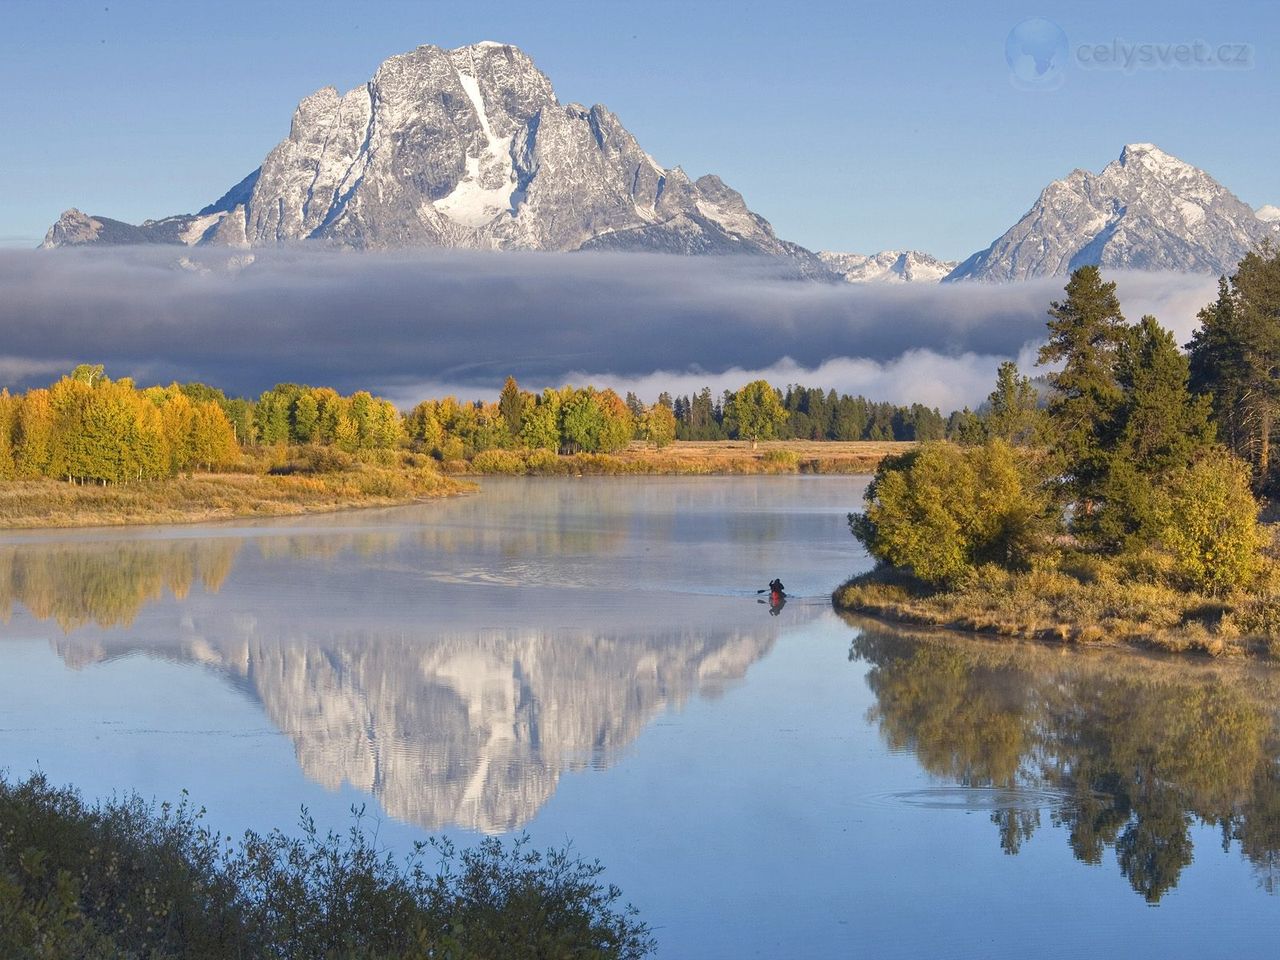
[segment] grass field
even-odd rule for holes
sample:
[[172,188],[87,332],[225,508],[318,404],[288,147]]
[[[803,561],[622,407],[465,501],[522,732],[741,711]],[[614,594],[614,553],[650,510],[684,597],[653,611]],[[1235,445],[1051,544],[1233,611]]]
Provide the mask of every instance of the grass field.
[[18,529],[158,523],[185,523],[255,516],[285,516],[362,507],[396,505],[420,499],[446,496],[472,489],[472,485],[429,469],[390,468],[361,465],[356,469],[316,475],[228,474],[204,474],[132,484],[82,485],[52,480],[0,482],[0,528]]
[[883,458],[909,449],[915,444],[903,442],[763,441],[754,446],[748,441],[677,441],[660,450],[637,440],[618,453],[557,456],[548,451],[486,451],[469,462],[457,461],[446,465],[450,472],[482,474],[530,474],[535,475],[580,474],[605,475],[715,475],[805,473],[872,473]]

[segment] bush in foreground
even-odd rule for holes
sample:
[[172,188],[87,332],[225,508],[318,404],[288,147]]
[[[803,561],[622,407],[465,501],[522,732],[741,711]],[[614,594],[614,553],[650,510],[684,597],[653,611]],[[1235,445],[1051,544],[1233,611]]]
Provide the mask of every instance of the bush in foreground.
[[505,845],[494,838],[461,852],[446,842],[420,843],[403,863],[377,847],[357,812],[348,833],[321,835],[304,811],[301,836],[247,833],[238,846],[209,830],[189,803],[149,805],[136,796],[90,806],[71,788],[54,788],[39,773],[17,784],[0,777],[0,956],[30,958],[450,958],[636,960],[655,946],[649,930],[629,908],[617,908],[620,892],[599,882],[603,867],[563,851],[536,852],[523,837]]

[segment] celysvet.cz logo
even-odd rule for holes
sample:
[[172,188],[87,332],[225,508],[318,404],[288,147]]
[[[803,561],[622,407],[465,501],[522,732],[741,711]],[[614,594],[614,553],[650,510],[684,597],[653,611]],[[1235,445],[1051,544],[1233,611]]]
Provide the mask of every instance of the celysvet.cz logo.
[[1152,70],[1215,69],[1251,69],[1255,61],[1252,44],[1241,42],[1216,42],[1200,39],[1185,41],[1132,41],[1121,38],[1072,43],[1058,24],[1045,18],[1031,18],[1016,25],[1005,40],[1005,55],[1012,83],[1023,90],[1052,90],[1061,87],[1072,69],[1131,73]]

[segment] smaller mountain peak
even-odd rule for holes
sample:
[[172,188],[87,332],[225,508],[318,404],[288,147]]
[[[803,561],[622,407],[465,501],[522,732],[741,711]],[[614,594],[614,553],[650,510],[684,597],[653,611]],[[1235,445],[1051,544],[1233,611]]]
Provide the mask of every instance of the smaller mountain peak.
[[1280,222],[1280,207],[1274,205],[1268,204],[1258,208],[1255,212],[1256,216],[1262,221],[1270,223]]

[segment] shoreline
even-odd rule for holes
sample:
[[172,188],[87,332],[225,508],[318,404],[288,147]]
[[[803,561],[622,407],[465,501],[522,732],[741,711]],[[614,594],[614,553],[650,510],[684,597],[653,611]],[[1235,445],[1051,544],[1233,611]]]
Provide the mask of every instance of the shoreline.
[[158,525],[184,525],[256,518],[287,517],[406,505],[474,492],[476,485],[466,480],[423,472],[379,470],[366,473],[341,473],[329,475],[195,474],[189,477],[113,486],[77,485],[55,480],[13,481],[0,486],[0,534],[36,531]]
[[1212,598],[1136,582],[1080,583],[1066,589],[1056,580],[1052,594],[1027,585],[1035,576],[1010,577],[996,584],[932,591],[898,571],[880,569],[849,579],[832,593],[832,608],[839,614],[865,617],[893,626],[922,628],[998,641],[1032,642],[1044,645],[1121,649],[1217,659],[1280,660],[1280,638],[1250,627],[1265,620],[1265,612],[1250,606],[1267,604],[1266,598]]
[[531,451],[485,451],[492,456],[479,462],[452,461],[436,467],[384,467],[363,463],[338,471],[196,473],[175,478],[104,486],[49,479],[0,482],[0,534],[8,532],[132,526],[191,524],[253,518],[286,517],[405,505],[474,492],[490,477],[718,477],[786,475],[870,475],[883,458],[913,446],[910,442],[761,441],[755,450],[745,441],[678,441],[661,451],[637,442],[616,454],[554,454]]

